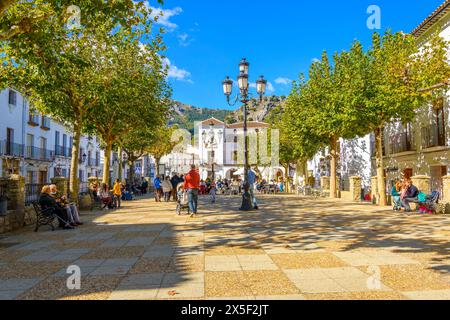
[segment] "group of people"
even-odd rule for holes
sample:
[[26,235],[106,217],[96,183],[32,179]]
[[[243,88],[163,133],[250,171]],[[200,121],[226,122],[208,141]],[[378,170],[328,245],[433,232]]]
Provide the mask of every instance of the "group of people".
[[[419,203],[425,200],[426,195],[421,193],[417,187],[413,183],[411,179],[405,179],[403,180],[397,180],[392,188],[391,193],[393,200],[393,210],[398,211],[405,210],[405,212],[412,212],[411,208],[410,203]],[[419,213],[431,213],[427,208],[423,206],[419,206]],[[419,198],[424,197],[424,200]]]
[[53,185],[47,185],[42,188],[40,197],[39,198],[39,203],[44,213],[51,214],[55,214],[58,218],[59,223],[59,227],[63,229],[72,229],[83,224],[80,219],[78,209],[75,203],[68,202],[67,196],[60,193],[57,189],[57,185],[51,184]]
[[162,198],[168,203],[170,200],[177,201],[179,197],[179,191],[182,190],[186,192],[188,197],[188,202],[191,214],[193,216],[197,214],[198,202],[198,197],[200,190],[200,175],[195,165],[192,165],[190,171],[186,176],[182,175],[178,176],[175,172],[172,177],[166,176],[156,177],[153,181],[155,192],[155,202],[162,202]]
[[173,201],[177,201],[177,186],[185,181],[184,175],[179,176],[175,172],[171,177],[162,175],[161,177],[157,176],[153,181],[154,186],[155,190],[155,202],[162,202],[162,197],[165,202],[169,202],[172,198]]

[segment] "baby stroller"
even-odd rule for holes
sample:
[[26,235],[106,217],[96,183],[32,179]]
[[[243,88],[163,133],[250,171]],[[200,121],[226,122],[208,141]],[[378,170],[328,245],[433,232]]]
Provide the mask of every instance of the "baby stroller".
[[433,191],[431,195],[427,195],[424,199],[419,199],[419,207],[423,207],[423,211],[431,214],[436,212],[437,210],[437,204],[439,203],[440,193],[437,191]]
[[187,193],[183,188],[183,183],[180,183],[177,187],[177,205],[176,209],[177,215],[181,215],[184,210],[186,210],[188,215],[190,214],[190,211],[188,201],[188,197]]

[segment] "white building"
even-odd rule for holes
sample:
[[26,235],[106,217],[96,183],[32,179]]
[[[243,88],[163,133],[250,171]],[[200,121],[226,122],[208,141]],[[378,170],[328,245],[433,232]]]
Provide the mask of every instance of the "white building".
[[[25,176],[27,184],[43,184],[49,182],[52,177],[57,176],[69,177],[73,136],[69,129],[60,123],[43,115],[32,109],[26,99],[16,90],[10,88],[0,92],[0,157],[1,177],[13,172]],[[89,176],[99,176],[101,171],[101,161],[102,155],[97,138],[83,136],[80,145],[78,176],[80,182],[86,182]]]
[[[349,177],[354,176],[358,176],[362,178],[362,185],[367,188],[370,184],[371,171],[371,135],[366,135],[365,137],[348,140],[340,138],[338,144],[339,156],[337,170],[337,174],[341,182],[341,188],[345,189],[349,188],[348,183]],[[320,182],[320,177],[325,176],[330,176],[330,157],[329,148],[325,148],[321,152],[317,153],[315,157],[308,162],[308,166],[309,176],[314,177],[316,186],[319,186]]]
[[[244,166],[244,141],[243,137],[244,131],[244,126],[243,122],[232,124],[227,124],[214,118],[211,118],[198,124],[198,135],[196,142],[198,146],[201,178],[203,179],[210,178],[214,175],[216,178],[222,178],[231,179],[237,171],[241,171]],[[267,123],[255,121],[248,121],[248,128],[249,142],[249,162],[253,169],[257,168],[263,179],[270,180],[285,176],[285,169],[281,167],[278,163],[272,164],[273,157],[271,157],[267,142],[263,138],[269,127]],[[267,150],[266,156],[260,151],[263,149]]]

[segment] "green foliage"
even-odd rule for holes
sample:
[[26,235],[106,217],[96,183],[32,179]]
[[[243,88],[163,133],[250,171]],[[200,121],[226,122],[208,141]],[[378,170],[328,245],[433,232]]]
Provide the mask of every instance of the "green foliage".
[[169,123],[170,126],[176,124],[179,128],[189,130],[193,135],[194,131],[194,126],[195,122],[202,121],[206,120],[213,117],[221,121],[225,121],[230,115],[231,111],[227,110],[202,108],[186,108],[181,115],[177,113],[173,112],[172,118]]

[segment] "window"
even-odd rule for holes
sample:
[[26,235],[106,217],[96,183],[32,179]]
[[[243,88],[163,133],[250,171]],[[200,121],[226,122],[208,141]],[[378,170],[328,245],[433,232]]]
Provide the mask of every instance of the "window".
[[[60,133],[59,131],[55,131],[55,150],[58,150],[59,149],[60,139]],[[60,155],[61,155],[59,151],[58,153]]]
[[17,102],[17,93],[13,90],[10,89],[9,92],[9,104],[12,105],[16,106]]
[[28,123],[33,126],[38,126],[39,124],[39,115],[36,109],[30,108],[29,113],[29,119]]
[[438,146],[444,146],[446,145],[445,140],[445,115],[444,108],[442,105],[441,107],[435,110],[436,124],[437,138],[437,142]]
[[232,155],[232,159],[233,161],[237,161],[238,159],[238,151],[233,151]]
[[26,153],[27,158],[33,158],[34,156],[33,152],[34,142],[34,136],[31,134],[27,134],[27,138]]
[[62,144],[64,156],[68,156],[67,145],[67,136],[68,135],[64,134],[63,133]]
[[47,179],[47,171],[39,171],[38,182],[40,184],[46,184],[48,182]]

